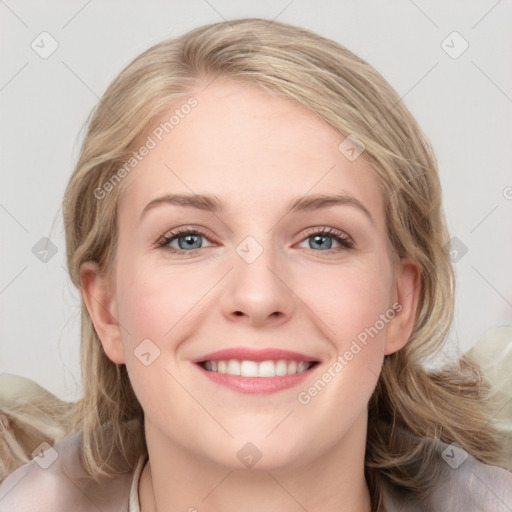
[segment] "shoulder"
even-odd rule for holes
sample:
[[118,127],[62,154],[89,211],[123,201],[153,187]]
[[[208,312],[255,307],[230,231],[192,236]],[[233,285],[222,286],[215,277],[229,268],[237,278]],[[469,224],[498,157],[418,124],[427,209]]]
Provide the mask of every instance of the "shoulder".
[[[449,512],[458,511],[471,512],[475,511],[486,512],[510,512],[512,508],[512,472],[500,467],[484,464],[458,446],[437,441],[437,452],[440,459],[440,473],[439,484],[430,494],[428,509],[437,512]],[[425,503],[410,499],[403,502],[386,491],[385,504],[385,512],[419,512],[425,510]]]
[[510,512],[512,508],[512,473],[500,467],[484,464],[458,447],[441,443],[442,456],[446,463],[444,484],[433,495],[434,510],[476,510],[494,512]]
[[128,512],[130,487],[133,473],[120,475],[114,479],[99,483],[85,476],[79,461],[79,432],[50,447],[30,461],[17,469],[0,483],[0,512],[79,512]]

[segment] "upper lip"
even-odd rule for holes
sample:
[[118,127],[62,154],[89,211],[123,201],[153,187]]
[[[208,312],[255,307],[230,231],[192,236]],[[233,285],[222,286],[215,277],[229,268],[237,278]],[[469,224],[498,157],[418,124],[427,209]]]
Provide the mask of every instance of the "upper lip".
[[250,360],[254,361],[279,360],[314,362],[318,362],[317,358],[304,354],[288,350],[271,348],[261,349],[257,349],[245,347],[240,347],[236,348],[230,348],[208,353],[192,360],[193,363],[198,363],[206,361],[227,360],[233,359],[238,360]]

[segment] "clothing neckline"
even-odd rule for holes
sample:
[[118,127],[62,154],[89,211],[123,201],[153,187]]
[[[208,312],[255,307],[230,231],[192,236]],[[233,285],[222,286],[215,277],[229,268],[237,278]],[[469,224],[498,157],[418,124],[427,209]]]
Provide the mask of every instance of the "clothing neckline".
[[129,507],[128,512],[140,512],[140,505],[138,488],[142,472],[146,464],[149,459],[147,455],[141,455],[138,461],[135,469],[131,485],[129,499]]

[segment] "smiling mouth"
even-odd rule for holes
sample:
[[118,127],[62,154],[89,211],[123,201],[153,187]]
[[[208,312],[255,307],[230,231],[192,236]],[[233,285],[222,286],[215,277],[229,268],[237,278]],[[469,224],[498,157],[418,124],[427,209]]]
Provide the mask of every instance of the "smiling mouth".
[[318,364],[318,361],[302,361],[286,360],[282,359],[278,360],[267,360],[263,361],[243,360],[230,359],[228,360],[207,360],[196,363],[208,372],[222,374],[252,378],[255,377],[277,377],[286,376],[304,373]]

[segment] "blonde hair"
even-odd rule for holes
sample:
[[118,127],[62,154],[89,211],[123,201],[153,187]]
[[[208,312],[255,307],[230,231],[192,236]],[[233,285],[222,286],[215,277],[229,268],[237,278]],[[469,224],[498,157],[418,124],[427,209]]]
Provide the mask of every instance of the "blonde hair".
[[[242,19],[199,27],[178,38],[163,41],[140,54],[112,82],[91,115],[81,154],[68,184],[63,205],[66,230],[68,266],[72,282],[80,288],[79,270],[82,263],[94,260],[108,274],[115,257],[117,230],[116,208],[123,186],[123,181],[100,200],[95,194],[130,157],[136,139],[145,133],[152,120],[186,97],[199,82],[206,83],[218,76],[257,85],[272,94],[300,103],[340,132],[340,142],[347,135],[355,136],[365,147],[363,155],[373,167],[385,197],[388,234],[396,258],[413,257],[422,271],[416,322],[408,344],[401,351],[385,357],[379,382],[369,404],[366,472],[374,511],[380,507],[385,485],[396,492],[423,497],[428,496],[439,470],[434,454],[436,439],[456,443],[483,462],[499,463],[499,438],[490,421],[490,413],[485,398],[489,392],[476,363],[465,356],[456,366],[429,373],[422,364],[426,357],[436,353],[443,343],[452,320],[454,297],[454,273],[446,248],[449,240],[441,207],[441,192],[435,155],[425,135],[394,90],[374,68],[342,46],[302,28],[261,19]],[[134,393],[124,365],[116,365],[106,356],[82,299],[81,353],[84,395],[61,420],[69,433],[81,430],[81,454],[84,470],[93,478],[111,478],[120,472],[131,471],[140,455],[146,453],[142,408]]]

